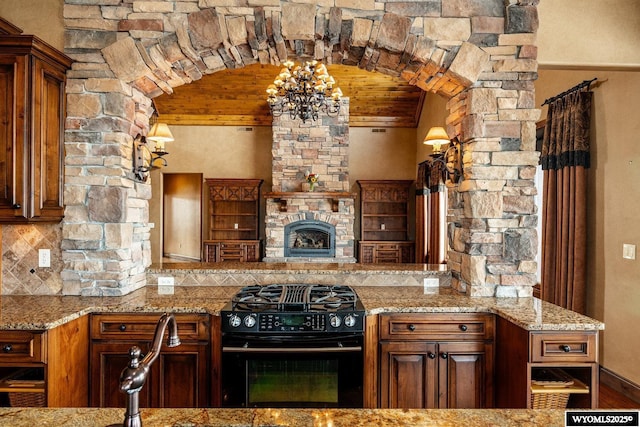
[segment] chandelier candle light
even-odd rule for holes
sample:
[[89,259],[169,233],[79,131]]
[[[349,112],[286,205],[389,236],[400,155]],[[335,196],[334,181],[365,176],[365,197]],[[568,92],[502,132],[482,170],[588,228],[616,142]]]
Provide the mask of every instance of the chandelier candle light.
[[266,91],[268,95],[267,101],[274,117],[278,117],[287,111],[292,119],[301,118],[304,124],[309,119],[316,121],[320,112],[324,112],[331,117],[337,116],[340,110],[340,101],[342,93],[339,87],[334,88],[335,82],[334,78],[328,74],[326,66],[315,60],[306,62],[302,65],[297,65],[292,61],[288,60],[282,64],[286,67],[281,69],[273,84],[269,85]]

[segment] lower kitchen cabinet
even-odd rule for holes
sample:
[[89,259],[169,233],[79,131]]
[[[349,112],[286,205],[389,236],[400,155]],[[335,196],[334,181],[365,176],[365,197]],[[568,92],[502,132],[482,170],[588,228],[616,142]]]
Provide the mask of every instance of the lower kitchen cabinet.
[[484,408],[493,406],[493,316],[481,314],[386,314],[379,317],[380,330],[379,340],[380,358],[380,408]]
[[[597,408],[599,383],[598,346],[598,331],[527,331],[508,321],[499,318],[496,325],[496,405],[501,408],[534,408],[538,409],[589,408]],[[546,381],[553,381],[557,383],[567,383],[566,387],[557,387],[553,389],[555,395],[552,399],[542,395],[541,391],[548,392],[548,387],[539,387]]]
[[86,356],[89,338],[88,318],[84,316],[47,331],[0,330],[0,406],[11,406],[86,407],[88,403],[88,387],[87,376],[89,369],[89,362]]
[[[211,350],[210,341],[210,323],[208,315],[192,314],[175,314],[181,346],[170,348],[163,344],[159,356],[151,367],[149,376],[140,394],[140,407],[207,407],[210,403],[209,363]],[[139,314],[102,314],[91,316],[91,383],[90,400],[91,406],[102,407],[124,407],[127,397],[119,391],[119,377],[121,372],[129,363],[129,349],[134,345],[140,347],[144,355],[150,348],[159,315]]]

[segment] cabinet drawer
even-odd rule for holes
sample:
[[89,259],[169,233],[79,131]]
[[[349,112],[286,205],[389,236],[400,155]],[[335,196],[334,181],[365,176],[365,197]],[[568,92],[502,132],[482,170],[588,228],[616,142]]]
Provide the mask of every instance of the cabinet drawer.
[[597,362],[597,332],[556,333],[558,332],[549,333],[537,332],[531,334],[531,362]]
[[494,315],[486,314],[455,313],[449,314],[424,314],[414,313],[412,314],[392,314],[380,315],[380,340],[423,340],[476,339],[492,339],[494,328]]
[[[98,315],[93,315],[91,321],[91,339],[117,340],[119,341],[126,340],[152,340],[154,335],[156,326],[162,314],[137,314],[133,315],[107,314],[102,314]],[[175,318],[177,322],[179,336],[181,341],[194,340],[207,340],[209,333],[209,317],[205,314],[176,314]]]
[[398,249],[398,244],[392,243],[394,244],[388,243],[377,243],[376,248],[379,254],[382,251],[397,251]]
[[29,362],[44,362],[46,357],[45,344],[45,340],[42,332],[16,331],[0,331],[0,363]]
[[399,256],[398,255],[398,251],[377,251],[376,256],[376,261],[379,263],[384,262],[388,262],[397,263],[398,261]]
[[244,244],[240,243],[220,243],[220,246],[223,251],[241,251],[243,248]]

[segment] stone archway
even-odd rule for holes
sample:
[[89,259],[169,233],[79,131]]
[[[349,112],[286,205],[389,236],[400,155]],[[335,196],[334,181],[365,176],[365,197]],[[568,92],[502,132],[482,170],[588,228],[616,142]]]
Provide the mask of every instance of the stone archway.
[[253,14],[241,14],[210,8],[172,18],[171,22],[176,31],[157,40],[143,44],[129,35],[104,48],[102,53],[115,76],[152,98],[162,93],[172,93],[174,87],[200,79],[203,75],[226,69],[232,69],[259,62],[278,65],[288,58],[310,58],[324,61],[328,64],[344,64],[403,78],[411,84],[449,98],[461,92],[477,80],[481,72],[489,66],[489,54],[473,44],[465,41],[445,47],[439,46],[431,38],[411,33],[413,18],[392,13],[380,13],[373,17],[356,17],[344,22],[342,8],[331,7],[327,13],[313,4],[283,3],[280,11],[267,14],[263,7],[253,8]]
[[384,11],[374,4],[350,4],[351,8],[283,2],[252,6],[229,4],[223,0],[180,1],[119,3],[112,0],[97,0],[85,7],[68,0],[65,17],[94,15],[93,21],[67,18],[65,51],[76,54],[75,74],[70,72],[66,142],[67,147],[65,185],[67,213],[63,226],[64,290],[66,294],[101,295],[125,294],[146,284],[145,271],[150,262],[148,203],[151,187],[131,179],[131,142],[136,133],[145,134],[152,108],[150,99],[201,78],[205,74],[257,62],[277,64],[286,58],[313,58],[399,76],[420,88],[449,98],[447,127],[465,143],[466,180],[452,192],[450,211],[451,266],[455,287],[472,295],[530,295],[536,266],[529,250],[536,238],[533,175],[538,156],[535,151],[535,121],[539,112],[534,107],[536,0],[489,1],[474,4],[453,0],[415,4],[381,2]]

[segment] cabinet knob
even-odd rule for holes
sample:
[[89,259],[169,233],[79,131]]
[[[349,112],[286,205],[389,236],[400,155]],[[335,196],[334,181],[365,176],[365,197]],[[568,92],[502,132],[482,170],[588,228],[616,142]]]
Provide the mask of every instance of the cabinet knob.
[[560,346],[560,348],[563,352],[567,353],[571,351],[571,347],[569,345],[565,344],[564,344]]
[[442,353],[441,354],[441,358],[443,359],[447,359],[448,357],[448,353],[444,352]]
[[459,329],[464,332],[466,332],[468,329],[467,325],[463,324],[461,324],[460,326],[459,324]]
[[15,209],[21,209],[21,205],[18,203],[16,203],[12,205],[12,208]]
[[3,347],[3,351],[6,353],[12,352],[13,348],[11,344],[7,344]]
[[410,331],[415,331],[416,328],[414,324],[410,324],[409,323],[408,328]]
[[435,354],[432,352],[428,352],[427,356],[429,357],[427,358],[434,359],[436,358],[436,354]]
[[127,328],[125,324],[121,324],[119,327],[119,330],[123,332],[126,331]]

